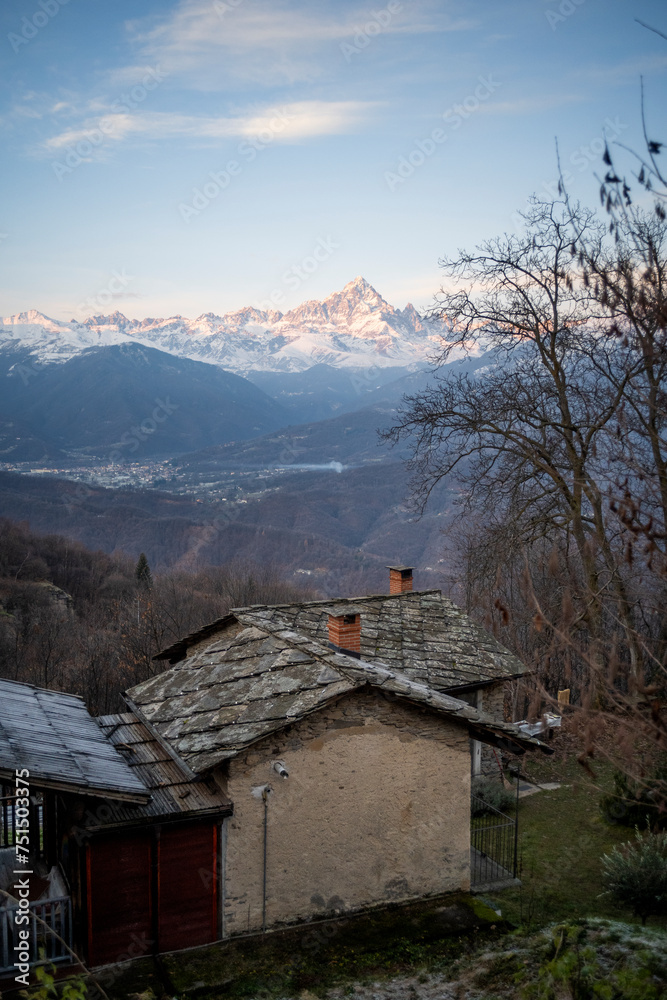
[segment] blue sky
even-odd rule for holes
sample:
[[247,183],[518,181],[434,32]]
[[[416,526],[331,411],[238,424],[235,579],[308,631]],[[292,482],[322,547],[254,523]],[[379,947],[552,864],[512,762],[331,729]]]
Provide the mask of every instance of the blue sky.
[[645,77],[647,118],[654,138],[667,140],[666,89],[667,41],[634,22],[637,17],[667,33],[665,0],[383,0],[370,4],[341,0],[113,0],[5,0],[0,13],[0,48],[5,84],[3,106],[0,315],[34,308],[63,320],[117,308],[130,317],[195,315],[275,302],[282,310],[327,295],[361,273],[394,305],[428,306],[440,284],[438,258],[516,226],[515,212],[556,180],[555,138],[574,196],[595,205],[603,134],[640,149],[640,73]]

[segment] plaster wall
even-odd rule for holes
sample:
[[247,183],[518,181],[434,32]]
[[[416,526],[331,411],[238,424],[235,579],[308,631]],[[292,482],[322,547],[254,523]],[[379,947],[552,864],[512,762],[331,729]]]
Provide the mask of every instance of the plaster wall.
[[[229,762],[224,787],[234,803],[234,816],[228,821],[223,898],[223,935],[229,936],[261,929],[263,913],[264,841],[264,804],[261,790],[268,784],[266,808],[266,923],[268,927],[357,909],[394,900],[405,900],[469,887],[469,825],[470,763],[467,728],[371,689],[362,690],[268,738]],[[275,760],[282,760],[290,775],[282,779],[272,767]]]

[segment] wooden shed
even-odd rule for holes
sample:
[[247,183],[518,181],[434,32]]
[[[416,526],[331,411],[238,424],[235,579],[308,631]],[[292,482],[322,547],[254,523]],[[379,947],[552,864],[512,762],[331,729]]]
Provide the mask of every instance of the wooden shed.
[[79,859],[83,867],[84,908],[87,916],[86,949],[90,964],[97,966],[152,952],[163,952],[209,943],[220,938],[220,844],[222,820],[233,810],[213,781],[200,781],[147,726],[130,713],[99,718],[99,726],[152,795],[148,803],[140,806],[110,801],[86,813],[72,835],[84,846]]
[[[93,720],[79,697],[0,679],[0,779],[6,787],[0,803],[0,850],[13,857],[16,849],[17,817],[25,800],[16,795],[15,773],[25,774],[29,789],[30,841],[24,869],[30,882],[30,965],[38,964],[42,946],[49,961],[70,962],[69,946],[95,967],[152,952],[173,950],[216,940],[220,935],[219,864],[221,823],[232,807],[213,782],[197,778],[153,730],[130,713]],[[17,905],[11,898],[15,865],[0,866],[9,875],[0,909],[0,978],[14,971]]]

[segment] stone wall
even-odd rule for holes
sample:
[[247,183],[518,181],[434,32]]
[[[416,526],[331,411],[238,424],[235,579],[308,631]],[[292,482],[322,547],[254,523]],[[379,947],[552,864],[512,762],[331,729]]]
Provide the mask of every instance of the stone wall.
[[[498,681],[479,690],[481,696],[479,705],[480,709],[493,718],[500,720],[504,720],[505,681]],[[481,753],[481,773],[490,777],[499,779],[501,775],[499,766],[500,752],[487,744],[482,744]]]
[[504,720],[504,713],[505,691],[506,682],[501,680],[481,688],[480,690],[481,696],[480,709],[495,719],[500,720]]
[[[490,684],[456,694],[454,696],[477,708],[497,720],[504,721],[505,711],[505,690],[506,682],[502,680]],[[500,778],[500,770],[498,765],[499,753],[490,745],[471,740],[470,745],[472,773],[491,777]]]
[[[227,822],[223,901],[223,932],[226,937],[262,929],[265,813],[262,789],[268,784],[266,808],[266,923],[268,927],[397,900],[405,900],[469,887],[469,823],[470,761],[467,729],[440,716],[365,688],[261,742],[229,763],[223,784],[234,805],[234,816]],[[290,774],[282,779],[272,765],[280,760]]]

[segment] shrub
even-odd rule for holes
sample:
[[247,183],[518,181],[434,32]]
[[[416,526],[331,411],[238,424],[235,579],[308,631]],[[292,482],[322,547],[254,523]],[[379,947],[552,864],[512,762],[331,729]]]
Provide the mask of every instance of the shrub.
[[614,792],[600,798],[600,808],[603,816],[607,822],[634,827],[648,825],[662,829],[667,828],[667,811],[664,807],[665,793],[667,786],[667,768],[661,768],[651,776],[640,781],[631,778],[623,772],[617,771],[614,776]]
[[473,801],[472,816],[482,815],[495,809],[502,812],[513,807],[515,803],[515,793],[505,788],[500,781],[485,777],[478,777],[473,779],[472,786],[472,793],[478,801]]
[[58,983],[56,981],[56,970],[53,964],[37,965],[33,971],[36,983],[31,989],[21,990],[19,995],[25,1000],[86,1000],[87,994],[87,988],[83,975],[69,978]]
[[[576,921],[553,926],[543,933],[548,942],[547,949],[533,950],[530,963],[523,966],[530,979],[521,992],[525,1000],[565,1000],[566,996],[573,1000],[659,1000],[664,997],[664,956],[661,949],[656,953],[648,949],[646,937],[639,938],[628,926],[620,925],[621,933],[608,932],[603,923],[594,921]],[[617,941],[622,937],[624,942],[614,945],[611,941]],[[534,966],[538,966],[537,977],[534,976]],[[515,976],[515,984],[524,977]]]
[[644,925],[648,916],[667,913],[667,832],[655,833],[647,832],[642,834],[637,827],[635,842],[629,842],[613,849],[611,853],[602,857],[603,884],[607,893],[619,907],[631,908],[634,914],[639,917]]

